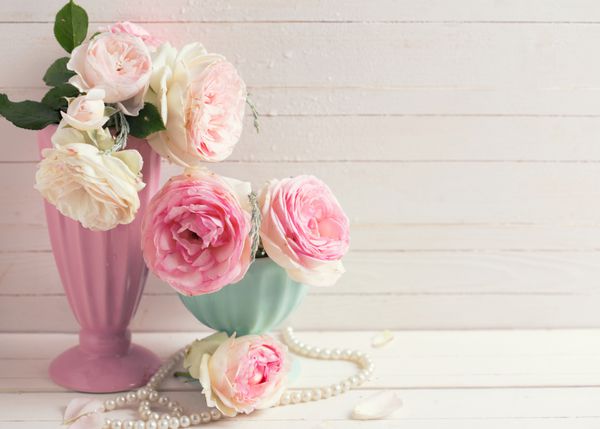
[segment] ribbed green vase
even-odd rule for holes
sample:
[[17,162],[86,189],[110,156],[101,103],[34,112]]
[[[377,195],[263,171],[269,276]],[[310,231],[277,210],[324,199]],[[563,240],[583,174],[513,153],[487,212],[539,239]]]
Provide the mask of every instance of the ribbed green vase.
[[250,334],[262,334],[275,328],[295,310],[307,292],[307,286],[290,279],[285,271],[269,258],[259,258],[254,261],[243,279],[239,282],[225,287],[215,293],[195,296],[179,295],[184,305],[201,323],[218,331],[225,331],[230,335],[235,332],[238,336]]

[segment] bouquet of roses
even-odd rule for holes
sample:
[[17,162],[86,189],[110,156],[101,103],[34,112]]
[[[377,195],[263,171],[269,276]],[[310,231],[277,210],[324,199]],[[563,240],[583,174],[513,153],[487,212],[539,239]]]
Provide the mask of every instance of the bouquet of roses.
[[36,189],[64,215],[80,222],[84,227],[104,231],[132,221],[139,207],[138,192],[145,186],[140,173],[143,160],[136,150],[126,148],[128,135],[147,139],[154,150],[167,159],[186,167],[194,166],[203,161],[220,161],[229,156],[240,137],[247,94],[245,85],[233,65],[220,55],[209,53],[200,43],[191,43],[178,50],[168,43],[158,40],[141,27],[127,21],[102,28],[87,39],[88,18],[84,9],[71,1],[57,13],[54,29],[56,40],[71,55],[55,60],[44,76],[44,81],[50,88],[40,102],[31,101],[13,102],[4,94],[0,94],[0,114],[18,127],[35,130],[58,124],[52,139],[53,147],[45,150],[36,175]]

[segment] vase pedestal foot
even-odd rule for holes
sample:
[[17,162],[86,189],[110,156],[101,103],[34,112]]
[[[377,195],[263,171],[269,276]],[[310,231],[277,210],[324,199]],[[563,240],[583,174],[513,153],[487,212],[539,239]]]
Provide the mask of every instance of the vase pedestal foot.
[[130,390],[145,385],[153,374],[157,371],[161,363],[160,359],[155,354],[143,347],[132,344],[124,355],[96,355],[85,352],[78,346],[69,349],[54,359],[50,366],[49,371],[50,378],[56,383],[71,390],[90,393],[106,393]]

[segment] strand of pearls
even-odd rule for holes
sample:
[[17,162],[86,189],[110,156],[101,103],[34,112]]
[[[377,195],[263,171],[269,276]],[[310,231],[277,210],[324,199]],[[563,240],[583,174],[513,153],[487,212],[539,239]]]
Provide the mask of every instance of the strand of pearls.
[[[105,419],[103,429],[173,429],[186,428],[216,421],[223,417],[222,413],[215,408],[199,413],[185,414],[184,410],[177,402],[172,400],[166,395],[160,394],[157,390],[164,379],[184,357],[189,349],[188,345],[170,357],[150,379],[144,387],[115,397],[104,402],[104,412],[138,405],[139,420]],[[360,369],[358,373],[338,383],[313,389],[293,389],[287,390],[283,393],[277,406],[289,405],[304,402],[316,401],[336,396],[361,385],[373,375],[374,365],[368,355],[359,351],[347,349],[334,349],[314,347],[305,344],[296,338],[292,328],[288,327],[283,332],[283,341],[294,354],[312,359],[349,361],[355,363]],[[153,405],[157,405],[163,409],[162,413],[153,410]]]

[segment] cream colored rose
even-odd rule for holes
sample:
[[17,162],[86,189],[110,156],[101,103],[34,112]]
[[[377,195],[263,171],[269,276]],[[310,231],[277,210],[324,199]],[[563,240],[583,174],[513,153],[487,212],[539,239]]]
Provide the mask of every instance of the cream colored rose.
[[127,115],[137,116],[144,105],[144,97],[147,91],[152,68],[150,52],[144,42],[139,38],[126,33],[118,33],[104,32],[75,48],[67,65],[68,69],[73,71],[77,74],[69,79],[70,83],[82,91],[88,91],[95,88],[105,90],[105,103],[115,103],[120,110]]
[[62,118],[67,124],[79,130],[86,131],[101,128],[109,119],[105,114],[105,105],[103,99],[105,95],[105,91],[101,89],[92,89],[86,94],[78,97],[70,101],[68,108],[66,113],[61,111]]
[[153,69],[146,101],[154,103],[160,112],[167,129],[149,137],[149,141],[153,148],[164,157],[183,166],[196,166],[203,161],[215,162],[224,160],[231,154],[241,135],[246,96],[246,87],[233,65],[220,55],[207,53],[203,46],[197,43],[184,46],[178,53],[170,44],[162,45],[153,56]]
[[80,222],[83,226],[92,230],[103,231],[111,229],[120,224],[127,224],[133,221],[140,204],[138,193],[145,185],[142,181],[140,173],[143,162],[141,155],[135,150],[127,150],[111,153],[103,153],[94,145],[88,143],[89,135],[63,125],[58,129],[53,138],[54,148],[44,149],[42,153],[43,158],[37,167],[35,187],[49,203],[53,204],[63,215]]

